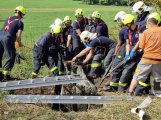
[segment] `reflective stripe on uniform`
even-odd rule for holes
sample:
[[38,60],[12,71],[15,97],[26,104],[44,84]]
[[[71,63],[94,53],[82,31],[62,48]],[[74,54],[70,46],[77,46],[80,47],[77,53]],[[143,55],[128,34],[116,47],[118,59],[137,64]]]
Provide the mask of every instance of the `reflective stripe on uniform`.
[[140,81],[138,83],[143,86],[145,87],[150,86],[150,83],[148,84],[145,83]]
[[68,74],[71,74],[71,71],[68,71]]
[[3,74],[6,75],[10,75],[11,71],[7,71],[3,70]]
[[39,75],[37,73],[33,72],[32,71],[32,75]]
[[110,82],[110,86],[118,87],[118,83],[112,82]]
[[66,74],[66,72],[64,71],[59,71],[59,75]]
[[91,63],[91,68],[97,67],[101,67],[102,64],[100,63],[93,63],[92,65]]
[[56,66],[49,71],[52,72],[57,69],[59,68]]
[[0,72],[2,72],[2,68],[0,68]]
[[128,83],[123,83],[119,81],[119,85],[121,86],[125,86],[123,87],[127,86]]

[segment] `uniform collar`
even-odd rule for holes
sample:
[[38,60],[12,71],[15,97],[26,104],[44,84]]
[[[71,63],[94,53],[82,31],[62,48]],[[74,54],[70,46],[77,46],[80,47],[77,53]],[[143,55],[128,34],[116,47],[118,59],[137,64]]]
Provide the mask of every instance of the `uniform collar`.
[[148,28],[160,27],[158,25],[153,25]]

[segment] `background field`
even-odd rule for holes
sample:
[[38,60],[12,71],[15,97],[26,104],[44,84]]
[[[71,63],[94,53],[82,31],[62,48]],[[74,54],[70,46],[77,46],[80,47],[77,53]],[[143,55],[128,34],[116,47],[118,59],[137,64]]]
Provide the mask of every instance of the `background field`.
[[[107,17],[108,13],[108,16],[113,19],[117,12],[122,10],[128,13],[128,7],[126,6],[121,7],[117,6],[90,5],[80,4],[80,1],[64,0],[24,0],[24,6],[26,10],[26,14],[22,20],[24,23],[24,30],[22,34],[22,40],[23,44],[31,48],[33,47],[33,45],[39,37],[50,30],[49,25],[53,23],[56,18],[63,19],[67,15],[71,16],[73,21],[75,20],[74,12],[78,8],[82,8],[85,12],[85,16],[87,16],[96,10],[100,12],[102,16],[102,18],[107,24],[109,28],[110,34],[110,38],[117,42],[118,38],[118,33],[119,29],[113,21]],[[22,120],[26,119],[31,120],[47,120],[45,119],[52,120],[50,119],[59,120],[57,119],[64,120],[64,119],[71,120],[75,119],[80,120],[80,119],[85,120],[96,120],[100,119],[109,120],[134,120],[138,119],[138,116],[131,114],[130,109],[137,106],[137,104],[133,102],[122,101],[114,104],[108,105],[100,109],[90,110],[86,112],[75,112],[65,113],[53,111],[51,109],[47,108],[40,107],[36,105],[30,104],[7,104],[3,101],[0,101],[0,119],[7,120]],[[16,63],[15,64],[12,72],[12,76],[17,77],[20,79],[26,79],[31,78],[32,68],[33,68],[32,55],[32,50],[24,47],[20,48],[17,48],[17,52],[25,56],[26,60],[22,61],[20,65]],[[22,5],[22,0],[0,0],[0,28],[2,28],[5,20],[10,16],[14,16],[14,8],[17,6]],[[160,106],[161,106],[160,99],[155,98],[150,106],[144,109],[146,113],[146,119],[151,120],[149,119],[157,120],[161,119]],[[47,75],[49,70],[45,65],[39,72],[39,77],[43,77]],[[0,93],[0,99],[4,93]],[[3,64],[5,60],[5,56],[3,57]],[[141,99],[145,99],[144,95]],[[131,7],[129,12],[131,14]],[[113,94],[116,95],[121,95],[119,94]]]

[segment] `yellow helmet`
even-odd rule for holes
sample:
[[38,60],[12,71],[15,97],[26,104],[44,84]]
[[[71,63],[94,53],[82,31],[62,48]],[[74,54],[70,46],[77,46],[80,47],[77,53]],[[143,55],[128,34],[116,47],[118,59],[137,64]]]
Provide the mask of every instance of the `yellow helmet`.
[[156,24],[159,24],[161,20],[159,13],[155,12],[153,13],[151,13],[148,17],[147,21],[151,18],[153,18],[157,20],[159,22]]
[[72,20],[70,16],[66,16],[64,19],[63,23],[66,24],[71,24],[72,22]]
[[93,11],[92,18],[93,20],[100,19],[101,18],[101,14],[97,11],[95,11],[94,13]]
[[125,25],[132,22],[134,20],[134,16],[130,14],[125,14],[127,15],[124,15],[122,19],[122,23]]
[[13,10],[16,11],[20,11],[23,15],[23,17],[26,13],[24,7],[20,6],[17,7]]
[[80,8],[78,8],[75,12],[75,17],[77,18],[85,16],[84,15],[84,11]]
[[51,29],[51,33],[54,34],[54,33],[59,34],[63,32],[61,31],[63,31],[61,26],[59,25],[53,25]]

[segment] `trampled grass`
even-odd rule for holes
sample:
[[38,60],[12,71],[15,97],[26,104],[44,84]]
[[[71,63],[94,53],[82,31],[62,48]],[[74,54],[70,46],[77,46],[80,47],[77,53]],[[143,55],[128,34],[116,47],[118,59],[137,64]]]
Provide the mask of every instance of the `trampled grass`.
[[[26,15],[22,20],[24,23],[24,30],[22,34],[22,40],[23,44],[32,49],[29,49],[24,47],[20,48],[17,48],[17,53],[24,55],[26,59],[25,61],[21,61],[21,65],[15,63],[14,67],[12,71],[12,76],[17,77],[20,79],[26,79],[31,78],[32,69],[33,67],[32,54],[32,50],[33,45],[39,37],[50,30],[49,25],[53,23],[56,18],[60,18],[62,19],[67,15],[71,16],[73,21],[75,20],[74,14],[77,8],[83,8],[85,11],[85,15],[86,17],[94,11],[98,10],[101,14],[103,19],[107,24],[109,28],[110,34],[110,38],[115,41],[117,41],[118,37],[117,35],[119,30],[115,23],[106,16],[108,14],[110,18],[114,18],[117,12],[122,10],[128,13],[128,7],[126,6],[112,6],[90,5],[80,4],[79,5],[80,1],[65,0],[24,0],[24,6],[26,9]],[[7,104],[3,101],[0,101],[0,119],[7,120],[11,119],[14,120],[52,120],[50,119],[56,120],[60,119],[61,120],[96,120],[100,119],[105,120],[135,120],[139,117],[129,111],[130,109],[137,106],[137,104],[128,102],[126,101],[122,101],[118,103],[111,104],[99,109],[87,110],[87,112],[73,112],[65,113],[53,111],[51,109],[47,108],[40,107],[36,105],[30,104]],[[13,11],[16,6],[22,5],[22,0],[0,0],[0,28],[2,27],[7,17],[14,15],[14,11]],[[151,119],[156,120],[160,120],[161,118],[160,108],[161,104],[160,103],[160,99],[154,98],[152,104],[148,107],[144,109],[146,113],[146,120],[150,120]],[[47,75],[49,70],[46,66],[43,66],[39,73],[39,77],[43,77]],[[3,58],[3,65],[5,61],[5,55]],[[0,97],[2,94],[0,92]],[[129,13],[131,13],[130,9]],[[141,98],[144,99],[145,97]]]

